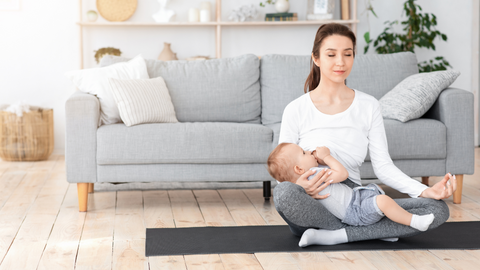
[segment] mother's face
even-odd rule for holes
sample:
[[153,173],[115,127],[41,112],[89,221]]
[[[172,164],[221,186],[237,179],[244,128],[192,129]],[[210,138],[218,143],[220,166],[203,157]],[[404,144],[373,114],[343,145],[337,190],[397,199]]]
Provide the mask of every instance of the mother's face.
[[333,35],[324,39],[320,47],[319,56],[316,60],[312,54],[312,57],[316,65],[320,67],[321,75],[321,79],[328,79],[334,82],[343,83],[350,73],[354,61],[353,44],[350,38],[338,35]]

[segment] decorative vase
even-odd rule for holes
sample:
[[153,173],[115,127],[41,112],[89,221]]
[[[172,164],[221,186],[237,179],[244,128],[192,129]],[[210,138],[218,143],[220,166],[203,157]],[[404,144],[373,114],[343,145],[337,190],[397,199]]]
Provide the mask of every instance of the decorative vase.
[[275,8],[278,13],[283,13],[288,11],[289,9],[289,4],[288,0],[277,0],[275,4]]
[[171,44],[166,42],[164,44],[164,48],[160,54],[158,58],[158,60],[166,61],[177,60],[179,60],[178,59],[175,52],[174,54],[170,47]]

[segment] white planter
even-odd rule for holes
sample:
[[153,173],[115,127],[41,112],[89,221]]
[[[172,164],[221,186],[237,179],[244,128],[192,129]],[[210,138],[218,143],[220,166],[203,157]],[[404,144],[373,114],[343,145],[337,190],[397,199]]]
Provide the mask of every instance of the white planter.
[[286,0],[277,0],[275,4],[275,8],[278,13],[283,13],[288,11],[289,9],[289,2]]

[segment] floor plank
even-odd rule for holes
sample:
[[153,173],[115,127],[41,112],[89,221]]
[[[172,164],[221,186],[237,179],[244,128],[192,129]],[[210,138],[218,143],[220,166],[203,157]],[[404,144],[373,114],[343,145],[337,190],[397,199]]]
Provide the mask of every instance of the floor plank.
[[150,270],[187,270],[184,258],[184,256],[153,256],[148,258],[149,262]]
[[232,216],[237,225],[241,226],[250,225],[266,225],[266,223],[262,216],[261,216],[244,193],[240,190],[227,190],[220,190],[218,191],[226,205]]
[[47,214],[35,214],[33,215],[28,215],[23,222],[17,235],[2,263],[0,266],[0,270],[7,269],[35,269],[38,265],[49,236],[51,230],[54,224],[57,215]]
[[193,191],[204,219],[207,226],[235,226],[236,224],[222,199],[219,194],[216,190],[195,190]]
[[414,267],[408,263],[405,259],[393,251],[361,251],[360,253],[376,267],[379,269],[383,269],[408,270]]
[[331,270],[344,269],[342,266],[336,265],[332,262],[324,252],[302,252],[298,253],[290,253],[292,257],[297,263],[300,269],[305,270]]
[[325,254],[333,263],[333,264],[339,268],[352,269],[358,270],[365,269],[378,269],[383,270],[383,268],[379,268],[375,267],[372,263],[359,252],[354,252],[350,251],[348,252],[326,252]]
[[452,269],[450,266],[428,251],[422,250],[417,250],[413,251],[407,250],[400,250],[394,252],[397,254],[416,269],[418,270],[429,269]]
[[[112,269],[112,258],[113,248],[112,248],[115,218],[116,192],[96,192],[89,195],[88,208],[77,254],[76,269]],[[76,206],[78,207],[78,202]]]
[[273,198],[269,199],[271,200],[266,201],[263,196],[263,189],[245,189],[241,191],[243,191],[250,201],[266,222],[267,224],[272,225],[288,225],[278,213],[275,208]]
[[253,254],[220,254],[220,257],[223,263],[225,270],[262,270],[262,268],[260,264],[256,258]]
[[462,250],[430,250],[430,252],[441,260],[446,264],[447,264],[454,269],[460,270],[464,270],[477,269],[480,267],[480,259],[471,254],[466,251]]
[[204,219],[197,202],[191,190],[170,190],[168,192],[170,199],[174,218],[176,227],[193,227],[206,226]]
[[3,207],[5,203],[12,194],[13,192],[17,187],[25,176],[27,172],[23,171],[11,170],[5,169],[2,173],[0,177],[0,207]]
[[264,270],[291,270],[302,269],[298,265],[296,260],[292,256],[291,254],[287,253],[255,253],[255,256],[261,265]]
[[117,201],[115,217],[114,234],[114,241],[112,265],[112,269],[148,269],[148,260],[145,256],[145,236],[146,230],[144,221],[143,204],[143,196],[141,191],[117,191]]
[[226,269],[223,266],[222,261],[219,255],[217,254],[210,254],[206,255],[184,255],[186,264],[188,270],[222,270]]
[[86,213],[78,211],[78,204],[73,195],[76,193],[76,189],[74,185],[70,185],[69,192],[66,191],[66,200],[64,200],[47,243],[46,247],[42,255],[38,268],[47,270],[52,269],[74,269],[77,252],[80,239],[85,220]]
[[145,223],[147,228],[175,228],[171,204],[168,196],[168,192],[163,190],[153,190],[149,191],[143,191],[144,209]]

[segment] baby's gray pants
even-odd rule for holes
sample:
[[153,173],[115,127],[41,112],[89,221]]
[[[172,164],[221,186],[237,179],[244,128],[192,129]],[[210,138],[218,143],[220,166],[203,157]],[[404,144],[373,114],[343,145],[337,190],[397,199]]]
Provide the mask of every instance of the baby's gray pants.
[[[374,239],[400,237],[409,237],[420,233],[421,232],[408,226],[396,223],[385,217],[378,222],[374,224],[366,226],[350,226],[343,223],[332,214],[315,199],[309,196],[302,187],[296,184],[288,182],[282,182],[275,187],[273,196],[276,209],[289,226],[294,235],[301,236],[305,230],[311,228],[331,230],[335,230],[345,228],[349,242]],[[445,202],[437,200],[424,198],[407,198],[405,199],[394,199],[400,206],[412,214],[423,215],[433,213],[435,218],[428,229],[433,229],[444,223],[449,218],[449,209]],[[354,183],[348,180],[344,183],[354,188]]]

